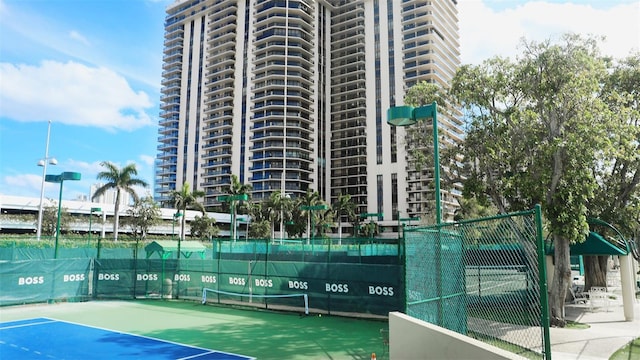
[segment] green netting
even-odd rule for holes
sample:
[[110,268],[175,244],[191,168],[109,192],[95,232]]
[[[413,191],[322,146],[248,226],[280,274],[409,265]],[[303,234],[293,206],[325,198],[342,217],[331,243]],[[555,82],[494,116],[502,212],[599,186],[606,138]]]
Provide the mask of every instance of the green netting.
[[406,311],[409,315],[454,331],[484,339],[497,339],[538,354],[549,353],[548,334],[548,315],[546,311],[546,286],[544,279],[543,247],[539,211],[537,207],[533,211],[459,223],[450,223],[422,228],[408,229],[405,234],[406,268]]
[[[118,242],[62,238],[59,243],[56,262],[54,258],[54,243],[50,241],[30,242],[5,241],[0,248],[0,259],[6,259],[5,270],[23,276],[39,278],[55,271],[55,264],[80,258],[87,266],[78,288],[81,299],[99,298],[115,298],[119,299],[152,298],[166,299],[185,298],[200,299],[204,287],[226,292],[261,295],[308,294],[311,307],[321,312],[385,315],[390,311],[400,311],[404,309],[402,242],[398,239],[355,238],[333,239],[324,238],[275,240],[267,239],[245,239],[234,241],[219,239],[203,242],[188,240],[181,242],[181,258],[177,258],[177,241],[159,240]],[[52,292],[41,287],[30,287],[30,291],[14,292],[15,296],[6,299],[3,304],[64,300],[72,295],[68,292],[62,293]],[[251,299],[253,305],[260,304],[267,308],[273,306],[300,306],[300,299],[282,298],[266,298],[262,300]],[[219,299],[245,303],[250,297],[228,297]],[[3,290],[12,291],[13,283],[2,282]],[[68,272],[60,270],[70,276],[75,270]],[[39,265],[30,268],[31,263]]]
[[11,305],[38,302],[44,302],[54,299],[63,299],[69,301],[75,301],[86,300],[89,293],[90,267],[91,261],[87,259],[76,259],[74,260],[48,260],[30,261],[0,262],[0,305]]

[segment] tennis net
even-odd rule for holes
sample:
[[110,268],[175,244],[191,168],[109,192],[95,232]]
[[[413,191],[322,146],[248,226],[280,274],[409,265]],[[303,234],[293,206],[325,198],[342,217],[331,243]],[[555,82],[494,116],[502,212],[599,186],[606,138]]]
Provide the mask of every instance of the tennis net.
[[266,294],[236,293],[230,292],[214,289],[207,288],[203,288],[202,297],[202,304],[206,304],[207,298],[213,295],[217,297],[223,295],[230,297],[234,297],[242,299],[248,298],[249,302],[251,302],[255,299],[285,298],[293,298],[302,297],[304,302],[304,310],[306,315],[309,315],[308,294],[303,293],[301,294],[276,294],[264,295]]

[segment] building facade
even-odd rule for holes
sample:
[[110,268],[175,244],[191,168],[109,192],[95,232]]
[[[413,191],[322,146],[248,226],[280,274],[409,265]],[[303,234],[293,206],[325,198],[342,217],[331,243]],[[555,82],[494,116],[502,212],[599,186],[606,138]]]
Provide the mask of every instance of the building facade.
[[[215,206],[234,175],[244,184],[252,184],[254,201],[266,199],[276,190],[293,197],[302,196],[308,190],[317,191],[323,200],[331,204],[342,194],[350,194],[358,213],[383,213],[379,224],[391,228],[398,225],[399,218],[421,216],[433,202],[432,171],[416,171],[407,153],[406,129],[392,127],[386,123],[386,111],[390,106],[402,105],[406,90],[423,80],[446,87],[459,67],[457,0],[334,0],[178,0],[166,9],[161,114],[155,184],[155,199],[163,204],[169,200],[169,194],[186,182],[206,193],[205,206]],[[458,142],[462,135],[458,119],[438,115],[440,135]],[[452,216],[458,194],[455,189],[442,189],[444,219]]]

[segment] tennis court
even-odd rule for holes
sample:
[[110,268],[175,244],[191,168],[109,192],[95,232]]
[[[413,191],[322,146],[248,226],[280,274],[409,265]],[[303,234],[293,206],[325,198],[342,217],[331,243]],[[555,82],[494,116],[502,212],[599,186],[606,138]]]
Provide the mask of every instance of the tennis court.
[[0,353],[2,358],[30,358],[26,349],[43,353],[51,350],[53,355],[39,358],[92,359],[142,359],[146,358],[163,359],[300,359],[369,359],[372,353],[376,353],[378,359],[388,358],[388,350],[382,341],[380,329],[388,329],[387,321],[368,320],[330,316],[324,316],[242,309],[184,301],[145,300],[141,301],[96,301],[77,303],[41,304],[0,308]]
[[182,359],[205,360],[235,360],[252,359],[251,357],[243,356],[184,345],[152,338],[107,330],[48,318],[35,318],[31,319],[0,323],[0,352],[3,358],[18,359],[40,359],[44,358],[53,359],[61,358],[66,359],[87,359],[87,349],[90,349],[92,359],[120,359],[125,360],[132,359],[164,359],[171,360]]
[[525,272],[526,268],[519,266],[483,266],[467,266],[465,272],[465,277],[466,291],[469,296],[492,295],[525,291],[532,282],[531,275]]

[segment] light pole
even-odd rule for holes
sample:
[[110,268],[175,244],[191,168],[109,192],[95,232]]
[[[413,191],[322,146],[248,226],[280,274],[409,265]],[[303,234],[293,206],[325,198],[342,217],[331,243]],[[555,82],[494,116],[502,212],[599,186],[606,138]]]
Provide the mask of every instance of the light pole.
[[438,133],[437,110],[437,105],[435,101],[431,104],[415,108],[411,106],[399,106],[389,108],[387,112],[388,118],[387,123],[393,126],[407,126],[412,125],[419,121],[425,120],[431,118],[433,131],[434,149],[433,153],[434,161],[435,200],[436,206],[436,223],[441,224],[440,184],[440,171],[439,156]]
[[[440,185],[440,171],[439,156],[438,133],[437,110],[437,104],[434,100],[432,104],[415,108],[410,106],[401,106],[389,108],[387,112],[388,118],[387,122],[393,126],[408,126],[431,117],[432,121],[434,148],[433,152],[434,164],[435,198],[437,232],[436,233],[436,247],[441,249],[440,226],[441,222]],[[443,302],[443,294],[441,281],[437,281],[436,286],[436,294],[439,294],[440,301],[438,301],[438,325],[442,326]],[[442,259],[439,255],[436,260],[439,278],[442,278]]]
[[48,128],[46,142],[45,153],[45,157],[39,161],[38,161],[37,165],[43,167],[41,187],[40,200],[39,207],[37,228],[37,232],[36,236],[38,241],[41,239],[41,233],[43,213],[43,206],[45,183],[46,171],[47,167],[47,163],[53,165],[57,165],[57,160],[54,158],[49,158],[48,153],[50,136],[51,122],[50,119],[48,123]]
[[93,207],[90,209],[89,228],[89,233],[88,240],[90,244],[91,239],[92,229],[92,217],[94,212],[98,212],[102,211],[102,209],[98,207]]
[[57,222],[55,239],[54,252],[54,259],[57,259],[58,249],[58,244],[60,231],[61,215],[62,194],[63,190],[63,184],[65,180],[74,180],[76,181],[81,180],[81,174],[77,172],[64,172],[59,175],[45,175],[45,182],[58,183],[60,184],[57,219]]
[[[174,232],[176,220],[181,217],[185,215],[184,214],[178,211],[173,215],[172,230],[172,240],[174,240]],[[181,251],[182,231],[180,231],[178,238],[177,257],[178,261],[180,259]]]
[[175,214],[174,212],[172,223],[172,240],[175,240],[175,224],[178,218],[182,216],[182,213],[178,211]]

